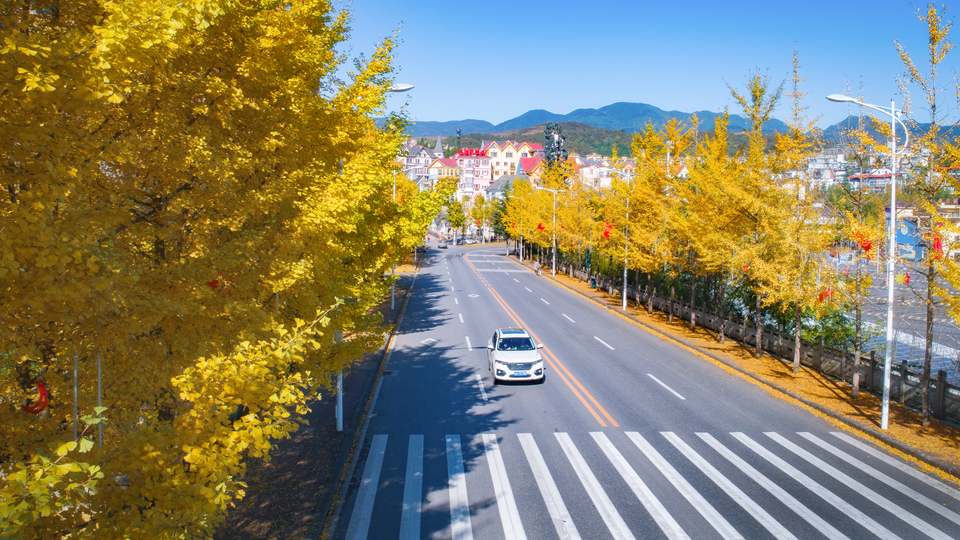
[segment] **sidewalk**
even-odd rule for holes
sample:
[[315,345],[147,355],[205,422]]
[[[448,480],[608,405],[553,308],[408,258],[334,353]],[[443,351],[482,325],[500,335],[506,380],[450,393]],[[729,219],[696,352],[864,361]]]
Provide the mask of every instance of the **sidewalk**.
[[[777,398],[792,401],[829,421],[839,429],[858,433],[888,447],[894,453],[917,464],[921,468],[956,483],[960,477],[960,428],[932,419],[930,428],[921,427],[921,414],[896,403],[890,403],[888,429],[880,431],[881,397],[861,391],[857,400],[850,399],[851,386],[804,367],[795,376],[792,372],[792,363],[766,355],[758,360],[753,357],[753,350],[728,339],[724,345],[719,344],[715,333],[699,326],[694,332],[689,329],[689,321],[675,317],[673,323],[667,323],[667,315],[656,310],[651,314],[637,307],[635,302],[629,301],[627,311],[622,311],[621,296],[612,296],[603,291],[590,288],[588,284],[559,273],[554,278],[546,267],[542,276],[589,299],[650,332],[681,345],[732,374],[736,374],[764,388]],[[533,271],[533,262],[513,260]]]
[[[376,379],[387,341],[378,351],[364,356],[353,368],[344,372],[343,391],[344,419],[342,432],[336,431],[335,407],[336,393],[325,393],[309,404],[311,411],[306,417],[310,424],[292,434],[291,439],[278,441],[269,461],[251,460],[247,462],[246,495],[215,530],[214,538],[218,540],[317,539],[330,506],[336,502],[334,493],[363,418],[364,410]],[[396,286],[395,308],[390,310],[389,295],[379,309],[386,324],[391,324],[398,318],[416,269],[400,267],[398,271],[399,279]]]

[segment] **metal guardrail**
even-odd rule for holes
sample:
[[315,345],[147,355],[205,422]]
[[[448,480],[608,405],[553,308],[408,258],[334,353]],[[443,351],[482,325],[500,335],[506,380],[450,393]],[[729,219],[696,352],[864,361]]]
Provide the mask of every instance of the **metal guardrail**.
[[[801,364],[852,385],[855,366],[853,352],[842,351],[801,340]],[[960,425],[960,387],[949,384],[946,371],[940,369],[929,382],[931,415],[935,418]],[[922,374],[911,370],[905,361],[894,365],[891,370],[890,398],[912,409],[918,410],[922,408]],[[724,322],[724,336],[749,346],[756,346],[756,326],[743,319],[731,317],[721,318],[702,309],[694,309],[696,324],[720,332],[720,324]],[[859,387],[863,391],[879,394],[882,390],[883,374],[882,360],[878,363],[875,351],[861,355]],[[628,288],[628,298],[645,305],[650,301],[654,309],[666,313],[672,308],[674,317],[690,320],[691,309],[688,303],[646,294],[633,288]],[[795,345],[793,336],[765,328],[762,331],[762,348],[765,352],[788,361],[792,361]],[[611,282],[606,276],[589,276],[581,270],[573,272],[582,281],[595,280],[595,287],[604,290],[619,289],[620,283]]]

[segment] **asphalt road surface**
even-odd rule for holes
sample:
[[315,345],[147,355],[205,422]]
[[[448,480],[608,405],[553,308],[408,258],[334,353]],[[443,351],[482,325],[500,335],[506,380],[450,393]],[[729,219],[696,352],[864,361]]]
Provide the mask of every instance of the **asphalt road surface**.
[[[413,287],[361,447],[361,451],[333,537],[342,540],[377,539],[683,539],[960,538],[960,492],[859,439],[674,345],[646,332],[506,258],[503,249],[474,246],[429,251]],[[493,384],[486,361],[486,345],[496,327],[525,327],[544,348],[547,372],[545,384]]]

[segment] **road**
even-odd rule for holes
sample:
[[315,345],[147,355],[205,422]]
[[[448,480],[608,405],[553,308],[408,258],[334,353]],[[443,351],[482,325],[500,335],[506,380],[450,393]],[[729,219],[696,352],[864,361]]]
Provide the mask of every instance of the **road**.
[[[502,248],[475,246],[429,251],[414,284],[362,443],[360,454],[333,537],[342,540],[379,539],[455,539],[836,538],[960,538],[960,493],[803,410],[630,323],[507,259]],[[548,377],[543,385],[493,385],[486,363],[486,345],[495,327],[525,327],[544,348]]]

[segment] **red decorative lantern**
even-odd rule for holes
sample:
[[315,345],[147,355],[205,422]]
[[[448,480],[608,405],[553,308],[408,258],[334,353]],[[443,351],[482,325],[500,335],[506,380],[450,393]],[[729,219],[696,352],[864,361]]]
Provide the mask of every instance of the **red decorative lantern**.
[[25,404],[21,406],[22,410],[30,414],[38,414],[46,408],[48,403],[49,397],[48,391],[42,381],[37,380],[36,382],[38,393],[37,401],[32,405]]

